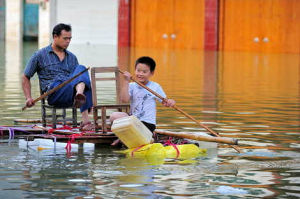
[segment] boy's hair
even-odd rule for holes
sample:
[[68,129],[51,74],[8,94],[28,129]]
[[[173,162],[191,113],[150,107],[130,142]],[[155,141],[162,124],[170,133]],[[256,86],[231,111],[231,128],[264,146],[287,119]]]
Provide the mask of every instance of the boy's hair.
[[59,24],[58,24],[53,28],[52,35],[54,38],[54,35],[60,36],[63,29],[64,30],[68,32],[70,32],[72,30],[71,25],[61,23]]
[[150,67],[150,71],[153,72],[154,72],[156,65],[155,61],[150,57],[146,56],[143,56],[141,57],[136,60],[135,67],[140,63],[143,64],[145,64]]

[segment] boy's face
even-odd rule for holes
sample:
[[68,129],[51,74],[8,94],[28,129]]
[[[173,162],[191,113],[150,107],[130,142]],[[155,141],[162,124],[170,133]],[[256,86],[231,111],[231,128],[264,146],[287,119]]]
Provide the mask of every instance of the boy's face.
[[140,63],[136,65],[135,72],[135,76],[136,78],[140,83],[147,84],[150,78],[150,77],[155,73],[150,71],[150,67],[149,66],[145,64]]

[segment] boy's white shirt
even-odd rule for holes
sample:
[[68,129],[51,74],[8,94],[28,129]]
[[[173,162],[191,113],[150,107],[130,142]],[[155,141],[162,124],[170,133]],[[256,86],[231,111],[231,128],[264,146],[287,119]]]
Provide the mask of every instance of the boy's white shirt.
[[[139,120],[156,125],[156,100],[161,101],[159,102],[163,101],[157,97],[144,88],[140,86],[136,83],[135,82],[131,82],[130,84],[129,82],[129,93],[130,99],[131,115],[135,115]],[[162,88],[158,83],[151,81],[150,81],[145,85],[148,87],[152,90],[160,95],[164,98],[166,98],[166,94],[164,92]]]

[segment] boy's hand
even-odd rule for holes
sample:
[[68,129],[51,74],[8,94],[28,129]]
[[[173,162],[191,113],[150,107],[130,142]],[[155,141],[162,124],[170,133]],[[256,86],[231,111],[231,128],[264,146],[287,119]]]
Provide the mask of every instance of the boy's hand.
[[126,81],[130,81],[131,77],[132,77],[130,73],[126,71],[125,70],[124,74],[123,74]]
[[172,99],[166,99],[162,101],[162,104],[167,107],[173,107],[174,106],[176,102]]

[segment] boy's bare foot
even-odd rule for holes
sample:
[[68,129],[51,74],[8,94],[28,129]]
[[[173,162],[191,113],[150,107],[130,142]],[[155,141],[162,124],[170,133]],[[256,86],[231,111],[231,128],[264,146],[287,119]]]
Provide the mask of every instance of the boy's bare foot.
[[116,139],[111,145],[112,146],[118,146],[116,145],[120,144],[120,139]]

